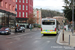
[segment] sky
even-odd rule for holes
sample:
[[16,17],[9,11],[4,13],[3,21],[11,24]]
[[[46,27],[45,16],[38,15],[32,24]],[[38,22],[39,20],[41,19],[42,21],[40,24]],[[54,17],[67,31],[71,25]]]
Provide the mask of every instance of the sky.
[[33,7],[36,8],[40,9],[40,8],[44,9],[48,9],[57,11],[62,12],[63,9],[65,9],[61,6],[64,6],[64,1],[62,0],[33,0]]

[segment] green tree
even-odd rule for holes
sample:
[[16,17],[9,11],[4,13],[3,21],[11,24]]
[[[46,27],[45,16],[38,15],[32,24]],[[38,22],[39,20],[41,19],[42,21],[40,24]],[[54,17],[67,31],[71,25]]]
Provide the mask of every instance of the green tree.
[[[73,0],[64,0],[65,4],[66,4],[66,6],[64,6],[64,9],[63,12],[64,12],[64,15],[69,21],[72,21],[72,5],[73,5]],[[74,14],[75,15],[75,13]],[[75,10],[75,9],[74,10]],[[75,11],[74,11],[75,12]]]
[[69,0],[64,0],[64,1],[66,5],[66,6],[70,3]]
[[[63,11],[64,12],[64,15],[69,21],[72,21],[72,8],[73,8],[73,0],[64,0],[64,2],[65,2],[66,6],[64,6],[65,9]],[[74,19],[75,19],[75,13],[74,13]],[[74,27],[75,27],[75,23],[74,23]],[[75,9],[74,9],[74,12],[75,12]],[[75,2],[74,5],[75,5]],[[75,8],[75,6],[74,7]],[[68,3],[67,2],[68,2]],[[74,21],[75,21],[75,20]]]
[[34,24],[35,22],[35,18],[33,17],[34,15],[33,14],[29,14],[28,17],[29,17],[27,22],[30,24]]

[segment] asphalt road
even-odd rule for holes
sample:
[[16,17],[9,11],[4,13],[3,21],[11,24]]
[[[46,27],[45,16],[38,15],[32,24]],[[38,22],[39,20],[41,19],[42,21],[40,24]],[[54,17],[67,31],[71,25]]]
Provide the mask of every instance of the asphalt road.
[[[44,36],[40,33],[39,29],[38,31],[31,32],[18,34],[10,35],[0,35],[0,50],[75,50],[75,48],[67,46],[63,46],[56,43],[57,37],[59,35],[44,35]],[[60,32],[61,32],[61,31],[60,30]]]

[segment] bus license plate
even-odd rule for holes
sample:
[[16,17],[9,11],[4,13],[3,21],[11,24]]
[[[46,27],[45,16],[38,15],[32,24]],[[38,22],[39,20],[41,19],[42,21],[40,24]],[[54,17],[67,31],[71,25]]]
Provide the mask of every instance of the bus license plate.
[[52,32],[48,32],[46,33],[50,33]]

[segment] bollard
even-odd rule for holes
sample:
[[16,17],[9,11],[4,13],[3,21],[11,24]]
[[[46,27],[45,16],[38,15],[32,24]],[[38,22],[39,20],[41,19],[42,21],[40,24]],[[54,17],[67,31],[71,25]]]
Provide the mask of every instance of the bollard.
[[64,29],[63,29],[62,40],[63,42],[64,40]]
[[69,36],[69,46],[70,44],[70,34]]
[[62,36],[62,41],[64,41],[64,32]]

